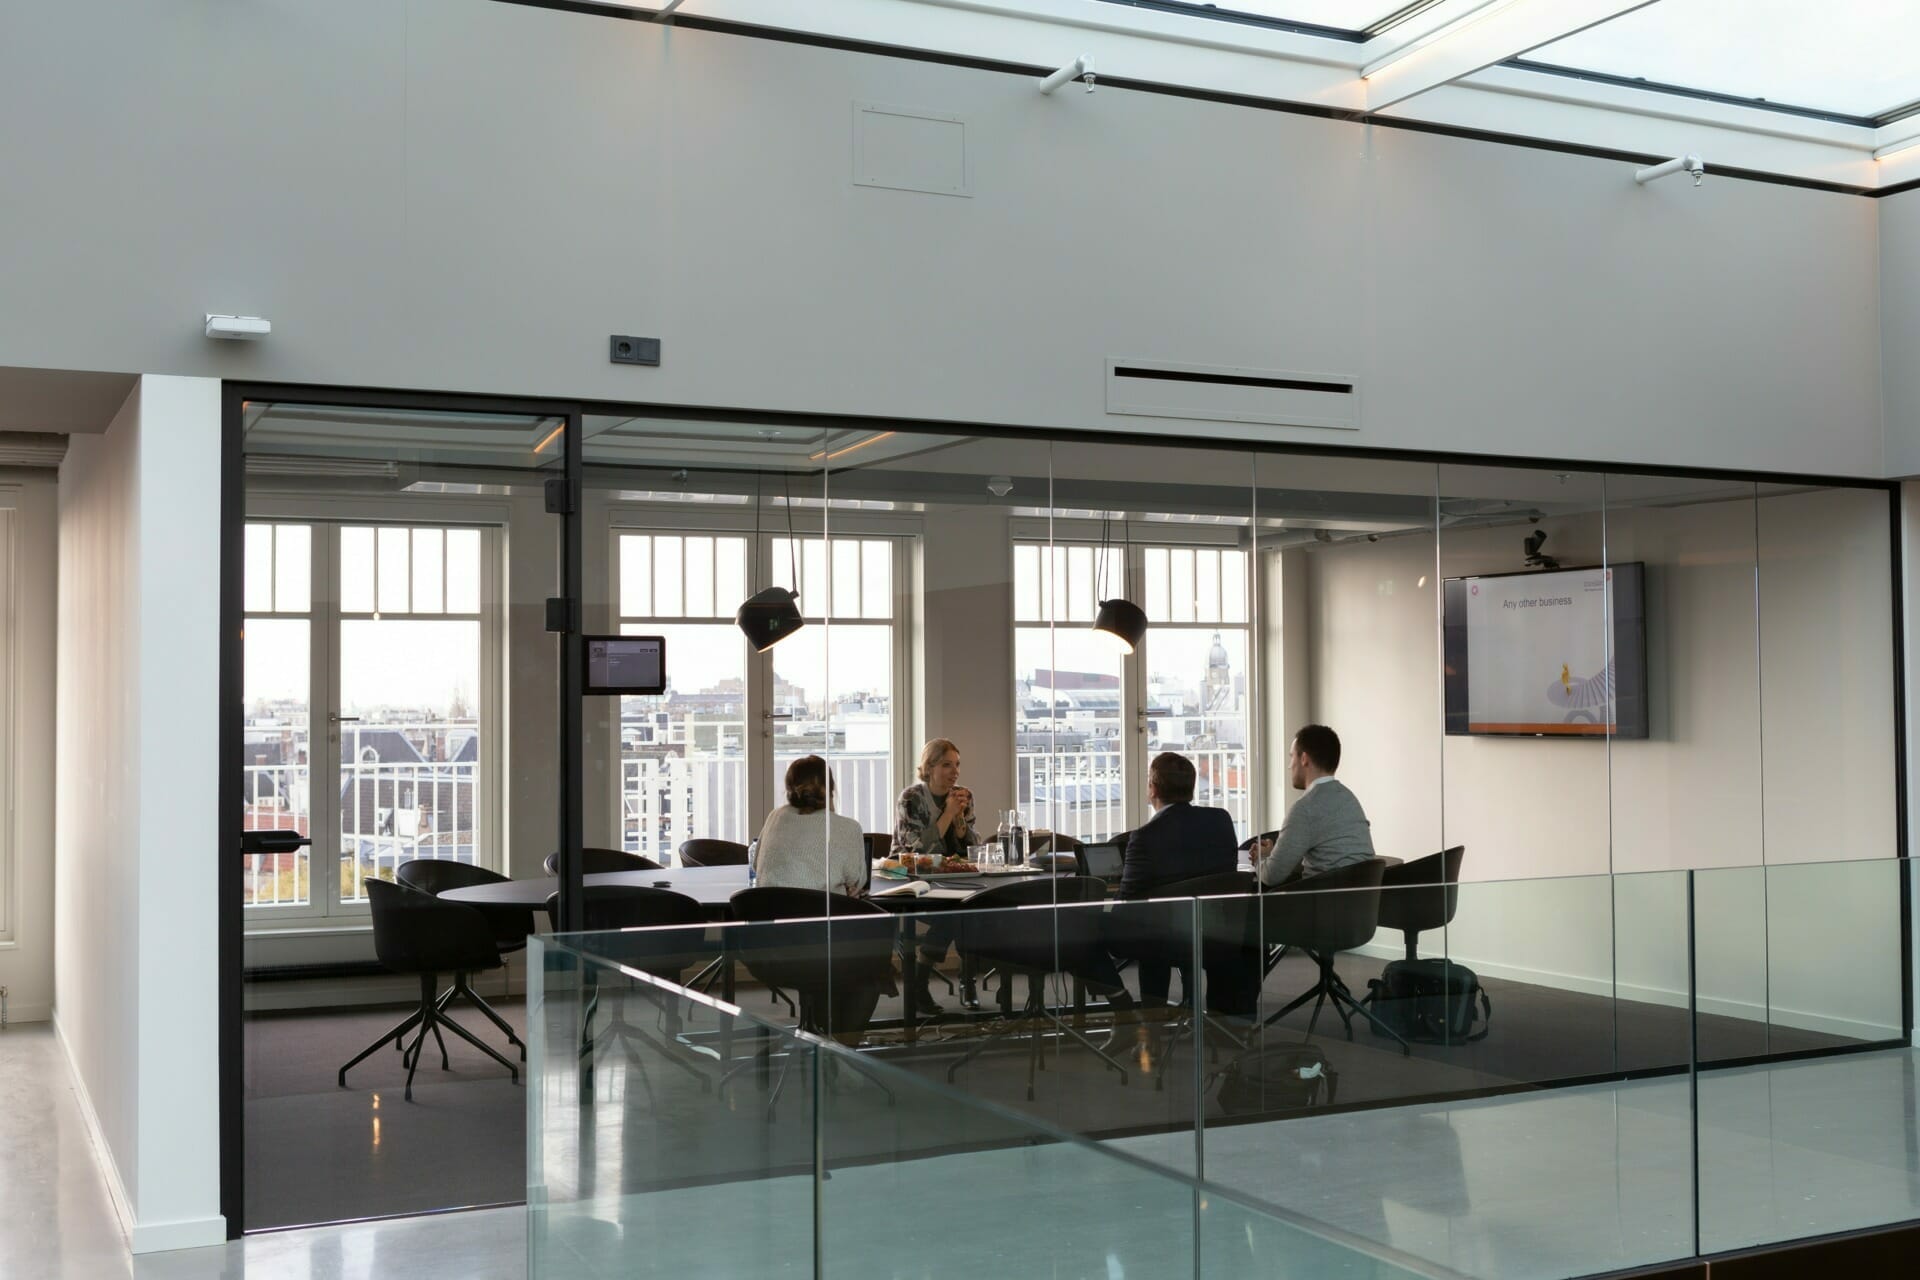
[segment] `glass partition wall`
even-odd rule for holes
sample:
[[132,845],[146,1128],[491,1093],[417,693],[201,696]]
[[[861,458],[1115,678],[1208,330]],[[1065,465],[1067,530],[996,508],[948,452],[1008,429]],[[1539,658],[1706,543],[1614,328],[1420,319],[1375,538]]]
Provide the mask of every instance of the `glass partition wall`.
[[[387,466],[363,439],[324,477],[272,435],[249,436],[247,703],[265,755],[248,761],[249,814],[314,813],[270,758],[326,714],[343,798],[301,829],[347,852],[337,873],[308,853],[250,863],[249,919],[354,926],[368,883],[431,856],[540,881],[565,794],[578,787],[588,929],[677,928],[684,944],[557,945],[541,1111],[565,1132],[533,1136],[576,1197],[675,1183],[678,1205],[702,1183],[898,1165],[1025,1130],[1098,1144],[1355,1241],[1471,1275],[1575,1274],[1780,1236],[1742,1200],[1772,1071],[1786,1059],[1892,1045],[1907,1033],[1890,501],[1886,489],[1392,459],[1320,452],[632,408],[586,412],[579,442],[579,635],[662,644],[659,678],[585,696],[575,779],[550,741],[560,642],[543,630],[565,540],[544,488],[558,457],[531,428],[521,470],[463,455]],[[1582,1216],[1605,1186],[1618,1213],[1549,1249],[1526,1233],[1539,1202]],[[845,1222],[859,1176],[754,1190]],[[1344,792],[1365,846],[1316,840],[1327,798]],[[901,1103],[913,1093],[984,1107],[977,1132]],[[711,1170],[689,1153],[710,1141],[739,1159]],[[410,670],[445,697],[388,692]],[[326,674],[293,691],[284,673],[304,661]],[[393,1143],[389,1081],[373,1143]],[[848,1256],[860,1241],[820,1234],[823,1256]],[[390,1046],[356,1070],[414,1065]],[[419,1076],[448,1082],[431,1040]],[[1360,1200],[1329,1199],[1327,1169]],[[1390,1178],[1379,1151],[1414,1153]]]
[[[542,877],[559,840],[558,638],[547,634],[544,601],[560,592],[561,521],[546,511],[545,482],[562,471],[564,418],[556,414],[416,407],[417,401],[342,404],[260,396],[238,406],[243,508],[240,739],[241,1114],[245,1156],[242,1224],[247,1230],[519,1201],[523,1187],[524,943],[545,903],[473,909],[485,955],[441,955],[464,940],[412,906],[436,893],[489,880]],[[431,986],[432,1021],[423,1016],[423,973]]]

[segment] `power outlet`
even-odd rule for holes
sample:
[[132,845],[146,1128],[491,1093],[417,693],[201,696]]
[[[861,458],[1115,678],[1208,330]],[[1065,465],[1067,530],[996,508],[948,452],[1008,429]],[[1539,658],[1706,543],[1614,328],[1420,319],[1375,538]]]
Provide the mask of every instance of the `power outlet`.
[[661,339],[616,334],[609,337],[609,362],[647,366],[659,366],[661,359]]

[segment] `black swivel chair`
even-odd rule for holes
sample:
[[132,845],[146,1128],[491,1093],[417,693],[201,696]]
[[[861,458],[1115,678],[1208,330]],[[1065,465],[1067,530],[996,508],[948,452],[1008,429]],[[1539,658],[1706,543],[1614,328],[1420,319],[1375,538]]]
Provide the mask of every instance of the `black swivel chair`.
[[[1090,877],[1066,876],[1005,885],[977,893],[955,917],[955,949],[978,973],[997,968],[1003,975],[1000,991],[1002,1014],[1011,1016],[1012,978],[1024,975],[1028,980],[1028,997],[1023,1011],[1028,1033],[1027,1099],[1033,1101],[1035,1074],[1041,1063],[1043,1025],[1086,1047],[1126,1082],[1127,1070],[1084,1035],[1053,1013],[1045,1002],[1045,979],[1057,973],[1076,974],[1097,958],[1108,965],[1102,913],[1077,904],[1103,902],[1107,885]],[[948,1069],[948,1081],[995,1041],[985,1036]],[[1070,906],[1064,911],[1012,909],[1057,906]]]
[[[1251,872],[1235,870],[1195,877],[1155,889],[1148,901],[1119,904],[1110,919],[1117,919],[1115,949],[1138,959],[1156,960],[1187,974],[1190,984],[1193,972],[1195,916],[1194,899],[1207,899],[1198,909],[1200,967],[1207,977],[1204,1002],[1191,985],[1185,992],[1185,1005],[1168,1020],[1162,1054],[1169,1057],[1184,1036],[1192,1034],[1203,1007],[1209,1012],[1201,1024],[1207,1036],[1225,1039],[1234,1050],[1246,1049],[1246,1042],[1215,1015],[1240,1016],[1251,1014],[1261,970],[1257,885]],[[1155,1088],[1163,1089],[1166,1072],[1156,1074]]]
[[[665,869],[662,864],[645,856],[612,849],[586,847],[582,849],[583,861],[582,875]],[[555,852],[548,855],[543,864],[547,875],[559,875],[559,853]]]
[[392,972],[418,974],[421,983],[419,1008],[344,1064],[338,1071],[338,1084],[345,1088],[347,1071],[387,1044],[416,1026],[419,1030],[406,1052],[408,1071],[404,1097],[411,1101],[411,1087],[430,1031],[441,1048],[444,1070],[449,1066],[439,1029],[442,1025],[509,1070],[515,1084],[519,1083],[518,1067],[439,1010],[436,981],[439,973],[472,973],[500,966],[500,956],[493,929],[478,908],[441,900],[408,887],[371,879],[364,884],[370,903],[375,950],[380,963]]
[[[395,873],[398,884],[435,896],[447,890],[508,881],[508,877],[481,867],[443,859],[414,859],[400,864]],[[533,909],[515,906],[475,905],[492,929],[500,958],[525,948],[528,935],[534,931]],[[440,996],[437,1009],[443,1013],[456,997],[464,997],[518,1048],[524,1062],[527,1048],[508,1023],[472,988],[470,972],[455,972],[452,986]]]
[[[590,951],[594,959],[626,965],[678,985],[685,971],[709,961],[702,934],[708,911],[694,898],[668,890],[644,886],[610,885],[584,888],[583,910],[585,931],[604,935],[595,939]],[[651,987],[642,987],[648,1000],[660,1008],[667,1037],[663,1040],[624,1018],[624,997],[615,1008],[605,1029],[596,1034],[591,1027],[601,999],[597,986],[589,998],[583,1021],[581,1057],[606,1044],[623,1047],[645,1045],[711,1089],[710,1081],[678,1043],[678,1003]],[[549,896],[545,910],[558,932],[559,893]],[[634,1054],[643,1082],[651,1093],[643,1054]],[[625,989],[630,993],[635,986],[630,980]]]
[[1438,853],[1387,868],[1383,876],[1379,927],[1404,931],[1407,960],[1417,959],[1417,939],[1421,932],[1445,927],[1453,919],[1458,903],[1458,882],[1464,855],[1464,846],[1454,846]]
[[748,850],[746,845],[721,839],[709,838],[694,838],[682,842],[678,850],[678,857],[683,866],[694,867],[733,866],[745,865],[748,861]]
[[[728,944],[754,977],[771,988],[784,988],[796,993],[798,1029],[823,1038],[856,1039],[865,1029],[882,990],[891,982],[896,923],[893,914],[865,900],[809,889],[774,886],[743,889],[729,898],[731,913],[748,927],[728,931]],[[794,1058],[790,1053],[768,1098],[769,1112],[777,1102]],[[736,1065],[723,1079],[723,1088],[741,1071],[753,1063]]]
[[1261,929],[1266,947],[1299,948],[1315,959],[1319,972],[1315,984],[1264,1022],[1269,1026],[1312,999],[1316,1003],[1306,1031],[1310,1039],[1322,1006],[1330,1000],[1345,1024],[1348,1038],[1352,1038],[1351,1015],[1358,1012],[1410,1054],[1406,1042],[1355,997],[1333,969],[1338,953],[1367,944],[1377,932],[1380,910],[1380,886],[1387,864],[1380,857],[1371,859],[1292,882],[1285,889],[1261,894]]

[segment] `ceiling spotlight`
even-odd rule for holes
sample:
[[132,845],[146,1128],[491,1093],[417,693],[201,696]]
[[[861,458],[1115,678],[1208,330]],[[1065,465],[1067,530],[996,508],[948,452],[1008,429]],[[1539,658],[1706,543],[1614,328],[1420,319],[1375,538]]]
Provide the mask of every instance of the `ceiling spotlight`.
[[771,586],[756,593],[741,604],[735,614],[735,621],[756,653],[764,652],[805,625],[793,591],[777,586]]
[[1693,175],[1695,187],[1702,185],[1706,167],[1700,155],[1690,153],[1656,165],[1637,169],[1635,175],[1635,182],[1644,185],[1674,173],[1683,171]]
[[1048,95],[1072,80],[1078,79],[1084,82],[1087,93],[1093,93],[1095,77],[1090,54],[1082,54],[1073,62],[1055,71],[1040,82],[1039,91]]
[[1005,497],[1013,490],[1014,486],[1010,477],[1003,475],[996,475],[989,478],[987,482],[987,487],[990,493],[997,497]]

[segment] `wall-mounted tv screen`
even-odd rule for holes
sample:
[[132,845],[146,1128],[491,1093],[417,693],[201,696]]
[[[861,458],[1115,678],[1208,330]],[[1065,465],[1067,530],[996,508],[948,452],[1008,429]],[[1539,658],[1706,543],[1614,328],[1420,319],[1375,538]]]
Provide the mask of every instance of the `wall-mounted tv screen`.
[[1645,738],[1649,733],[1643,564],[1627,564],[1446,579],[1444,593],[1444,673],[1446,728],[1448,734]]
[[660,636],[593,635],[582,637],[585,667],[583,689],[584,694],[659,695],[666,691],[665,640]]

